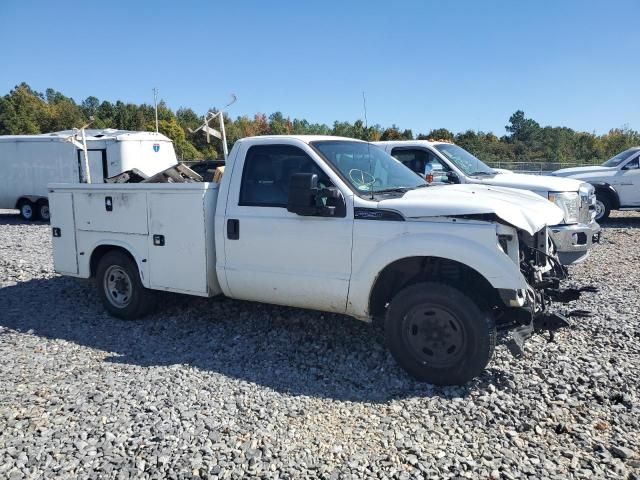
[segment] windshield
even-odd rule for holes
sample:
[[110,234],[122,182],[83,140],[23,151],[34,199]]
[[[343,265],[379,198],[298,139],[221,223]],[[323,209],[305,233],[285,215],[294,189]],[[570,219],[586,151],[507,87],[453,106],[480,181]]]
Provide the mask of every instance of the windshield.
[[616,167],[626,160],[631,156],[639,151],[640,149],[636,148],[631,148],[616,155],[605,162],[601,166],[610,167]]
[[311,142],[311,144],[334,168],[338,170],[357,192],[366,193],[373,193],[392,190],[409,190],[427,184],[424,180],[411,170],[376,146],[364,142],[346,141],[330,141]]
[[442,143],[433,146],[458,168],[467,175],[471,176],[480,175],[494,175],[498,172],[495,171],[469,152],[458,146],[453,144]]

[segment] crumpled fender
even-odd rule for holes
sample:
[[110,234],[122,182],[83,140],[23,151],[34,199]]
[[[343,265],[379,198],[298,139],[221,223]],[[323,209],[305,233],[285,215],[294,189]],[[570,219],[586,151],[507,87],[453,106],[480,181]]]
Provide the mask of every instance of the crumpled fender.
[[527,283],[516,264],[497,247],[495,224],[476,225],[472,227],[482,227],[471,233],[480,237],[484,242],[475,241],[452,235],[442,234],[407,234],[396,236],[377,246],[367,258],[357,259],[357,249],[354,248],[353,268],[347,305],[347,313],[360,318],[367,318],[370,294],[380,273],[391,263],[409,257],[439,257],[459,262],[475,270],[481,275],[496,289],[527,289]]

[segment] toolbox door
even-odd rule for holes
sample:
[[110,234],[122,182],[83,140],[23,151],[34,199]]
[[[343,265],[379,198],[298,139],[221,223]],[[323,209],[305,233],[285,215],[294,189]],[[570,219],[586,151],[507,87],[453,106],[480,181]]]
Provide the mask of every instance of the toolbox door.
[[203,204],[203,190],[198,190],[193,192],[177,193],[149,193],[149,256],[150,288],[162,289],[203,296],[208,295],[207,260],[205,246],[205,224]]
[[78,268],[76,242],[75,226],[73,204],[73,194],[65,192],[52,192],[49,196],[49,203],[51,215],[50,221],[52,236],[52,244],[54,264],[55,271],[62,274],[78,275]]

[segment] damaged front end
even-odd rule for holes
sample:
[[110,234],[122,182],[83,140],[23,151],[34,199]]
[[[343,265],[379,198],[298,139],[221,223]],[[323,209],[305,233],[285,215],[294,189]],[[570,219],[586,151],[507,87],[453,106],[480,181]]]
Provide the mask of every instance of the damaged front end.
[[499,247],[518,265],[527,285],[527,289],[515,291],[500,291],[505,308],[498,311],[497,324],[499,328],[510,331],[510,338],[507,345],[514,356],[519,357],[524,354],[524,342],[535,333],[548,333],[550,342],[554,340],[554,332],[562,328],[571,327],[569,316],[589,316],[588,312],[576,310],[564,315],[554,307],[559,303],[567,303],[578,299],[583,292],[593,292],[597,290],[593,287],[573,288],[562,288],[562,282],[568,278],[568,269],[560,263],[549,235],[549,229],[545,228],[533,234],[518,230],[516,235],[512,227],[499,225],[497,230]]

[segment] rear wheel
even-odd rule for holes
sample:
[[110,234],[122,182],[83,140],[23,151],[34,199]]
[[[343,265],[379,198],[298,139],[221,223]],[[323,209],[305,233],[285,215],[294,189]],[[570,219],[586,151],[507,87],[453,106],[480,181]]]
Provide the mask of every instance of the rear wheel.
[[33,221],[36,217],[36,210],[34,205],[31,201],[27,200],[21,200],[18,205],[18,210],[19,208],[21,218],[28,221]]
[[400,366],[416,379],[438,385],[462,385],[481,373],[489,362],[493,354],[496,340],[496,329],[492,318],[484,312],[470,299],[455,288],[441,284],[425,282],[409,286],[398,293],[392,300],[388,308],[385,323],[385,333],[390,351]]
[[609,217],[611,210],[612,203],[610,197],[606,194],[600,194],[596,193],[596,213],[595,220],[598,221],[605,220]]
[[36,205],[37,211],[38,218],[46,222],[50,222],[50,214],[48,201],[44,200],[40,200]]
[[113,316],[124,319],[134,319],[142,317],[149,313],[153,307],[154,292],[144,287],[141,282],[139,272],[136,264],[129,256],[119,251],[110,251],[103,256],[98,265],[96,277],[99,294],[107,311]]

